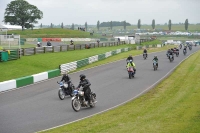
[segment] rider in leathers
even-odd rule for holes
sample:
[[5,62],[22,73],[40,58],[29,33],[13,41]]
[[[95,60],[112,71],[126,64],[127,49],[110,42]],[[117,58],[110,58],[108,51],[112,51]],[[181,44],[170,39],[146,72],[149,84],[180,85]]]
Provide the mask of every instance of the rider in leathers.
[[86,102],[87,100],[90,105],[91,105],[91,100],[90,95],[91,91],[90,86],[91,84],[89,80],[88,79],[84,79],[87,77],[83,74],[81,74],[80,77],[80,82],[77,88],[80,88],[82,85],[83,89]]
[[[62,77],[61,82],[63,81],[67,83],[70,90],[72,93],[72,88],[70,86],[71,81],[69,80],[71,79],[68,74],[69,73],[65,72]],[[65,87],[65,89],[66,89],[66,88]]]
[[143,52],[143,57],[144,57],[145,52],[148,58],[147,50],[146,47]]
[[[169,51],[169,55],[173,55],[172,56],[172,59],[174,59],[174,55],[173,52],[174,54],[173,49],[172,49],[170,50]],[[170,56],[168,57],[170,60]]]

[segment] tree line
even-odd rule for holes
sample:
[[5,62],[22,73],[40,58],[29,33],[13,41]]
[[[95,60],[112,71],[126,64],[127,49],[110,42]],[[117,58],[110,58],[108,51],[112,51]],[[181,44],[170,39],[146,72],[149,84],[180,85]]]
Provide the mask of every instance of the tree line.
[[[5,10],[4,17],[4,21],[5,23],[9,23],[12,25],[18,25],[22,26],[22,30],[25,28],[32,28],[33,30],[34,24],[38,24],[38,20],[43,18],[43,12],[39,10],[36,6],[30,4],[25,0],[13,0],[15,1],[11,1],[7,6]],[[126,30],[126,26],[131,26],[131,24],[126,22],[127,21],[117,22],[119,21],[102,22],[101,24],[99,20],[97,23],[97,28],[99,31],[100,27],[110,27],[111,31],[114,26],[123,26],[124,30]],[[185,30],[188,30],[189,23],[187,18],[184,23],[185,27]],[[156,27],[155,19],[153,19],[152,22],[151,27],[152,25],[152,29],[155,29]],[[142,25],[141,22],[141,20],[139,18],[137,25],[138,29],[140,29]],[[172,28],[172,22],[173,21],[169,20],[168,25],[168,29],[171,30]],[[84,27],[85,28],[80,27],[80,29],[85,29],[83,30],[86,31],[87,31],[88,27],[88,25],[86,21]],[[64,24],[62,22],[59,26],[62,28],[64,28]],[[71,29],[74,30],[74,22],[71,26]],[[51,28],[55,27],[54,26],[51,22],[50,27]],[[41,23],[40,27],[42,28],[43,26]]]

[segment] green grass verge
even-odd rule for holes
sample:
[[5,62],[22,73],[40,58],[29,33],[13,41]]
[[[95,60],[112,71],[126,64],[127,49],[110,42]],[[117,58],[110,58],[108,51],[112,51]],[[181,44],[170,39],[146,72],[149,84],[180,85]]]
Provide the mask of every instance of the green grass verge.
[[15,34],[20,35],[21,38],[96,38],[100,37],[99,35],[95,34],[92,36],[91,37],[89,32],[85,32],[76,30],[65,29],[57,28],[45,28],[43,29],[38,29],[30,30],[28,29],[23,31],[21,30],[14,30],[8,31],[8,34]]
[[199,51],[181,64],[168,78],[163,81],[156,87],[145,94],[136,99],[131,101],[126,104],[104,113],[96,115],[92,117],[67,125],[48,131],[42,132],[45,133],[104,133],[144,133],[199,133],[200,131],[200,91],[200,51]]

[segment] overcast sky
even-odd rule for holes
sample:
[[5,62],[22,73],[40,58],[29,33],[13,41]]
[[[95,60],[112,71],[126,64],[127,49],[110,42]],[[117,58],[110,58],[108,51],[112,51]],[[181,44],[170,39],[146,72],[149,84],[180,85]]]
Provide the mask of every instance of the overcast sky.
[[[101,22],[116,21],[124,21],[128,22],[132,24],[137,24],[139,18],[141,20],[141,24],[151,24],[153,19],[155,19],[156,24],[162,24],[166,23],[171,19],[173,23],[177,23],[182,22],[183,24],[187,18],[190,23],[200,23],[200,0],[26,0],[31,4],[37,6],[39,10],[43,11],[43,18],[40,20],[38,25],[42,23],[44,25],[50,25],[51,22],[56,25],[63,22],[65,26],[66,25],[71,25],[72,23],[77,24],[84,25],[86,21],[88,25],[93,24],[91,25],[96,25],[98,20]],[[2,23],[4,16],[5,9],[8,3],[14,0],[0,0],[0,23]]]

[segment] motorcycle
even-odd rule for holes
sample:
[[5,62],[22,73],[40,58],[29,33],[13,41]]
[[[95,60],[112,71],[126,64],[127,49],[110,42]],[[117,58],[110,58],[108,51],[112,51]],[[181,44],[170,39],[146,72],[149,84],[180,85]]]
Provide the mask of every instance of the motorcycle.
[[179,55],[179,51],[176,51],[175,53],[177,58]]
[[144,61],[147,57],[147,53],[143,53],[143,55]]
[[72,97],[72,101],[71,105],[72,103],[72,109],[73,107],[74,111],[78,112],[81,108],[82,107],[91,107],[91,108],[95,107],[96,101],[97,103],[96,98],[96,94],[93,92],[90,93],[91,104],[87,103],[89,102],[85,100],[84,91],[78,89],[73,91],[74,96]]
[[130,80],[133,76],[134,78],[135,73],[133,67],[128,67],[127,69],[129,77]]
[[186,56],[186,52],[187,53],[185,49],[183,51],[184,56],[185,54]]
[[69,81],[70,83],[69,84],[71,85],[68,86],[68,83],[62,82],[63,81],[59,82],[56,83],[58,83],[60,87],[58,91],[58,95],[61,100],[64,100],[67,95],[71,95],[69,96],[73,97],[73,91],[75,88],[71,81]]
[[192,50],[192,46],[189,46],[189,50]]
[[174,59],[173,56],[174,55],[169,55],[169,59],[171,63]]
[[157,70],[158,65],[157,67],[157,61],[153,60],[153,65],[154,71]]
[[169,57],[169,54],[167,50],[166,56]]

